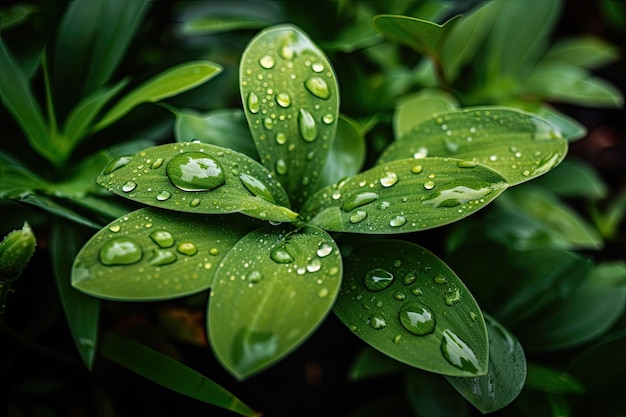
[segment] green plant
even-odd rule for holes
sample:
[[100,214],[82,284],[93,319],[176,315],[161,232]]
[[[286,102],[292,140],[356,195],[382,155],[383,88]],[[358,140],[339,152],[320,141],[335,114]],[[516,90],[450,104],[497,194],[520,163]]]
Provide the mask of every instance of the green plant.
[[[368,346],[355,360],[350,377],[359,381],[391,374],[404,374],[410,415],[468,415],[467,401],[482,414],[514,409],[525,415],[551,415],[581,404],[591,366],[603,352],[623,346],[623,320],[626,267],[623,262],[590,257],[617,235],[625,205],[620,197],[604,212],[605,186],[586,165],[565,159],[571,142],[585,136],[585,127],[548,104],[558,100],[585,106],[621,106],[622,96],[613,86],[587,72],[617,58],[611,46],[590,37],[548,46],[548,37],[562,3],[538,0],[522,34],[513,23],[527,3],[493,1],[459,16],[450,16],[448,2],[379,5],[375,2],[341,2],[340,15],[351,25],[318,43],[297,25],[275,24],[233,5],[230,15],[207,21],[194,15],[184,27],[191,33],[265,28],[247,43],[237,66],[241,109],[217,108],[203,114],[172,103],[162,103],[175,117],[175,144],[136,143],[83,162],[85,169],[67,171],[78,142],[111,125],[141,102],[157,101],[203,83],[221,71],[221,65],[205,61],[183,66],[184,77],[175,69],[132,91],[114,105],[105,104],[125,88],[123,81],[106,88],[106,77],[75,95],[86,94],[74,112],[67,103],[56,111],[52,82],[46,82],[49,122],[44,124],[22,73],[4,45],[2,66],[11,69],[0,86],[3,102],[60,181],[45,181],[3,150],[2,197],[40,206],[71,221],[101,229],[83,246],[85,234],[66,231],[57,221],[52,228],[51,245],[58,289],[76,346],[90,369],[97,353],[170,389],[243,415],[256,413],[202,374],[143,345],[109,332],[99,335],[101,299],[125,302],[178,300],[205,308],[208,344],[223,367],[239,381],[260,375],[288,356],[315,333],[331,312]],[[564,199],[573,196],[590,202],[588,210],[573,210]],[[56,128],[57,113],[68,114],[64,129]],[[92,178],[106,165],[96,180],[108,193],[93,187]],[[87,13],[89,6],[79,1],[72,6]],[[111,192],[134,202],[123,205]],[[115,9],[121,15],[128,11],[120,2]],[[566,355],[559,361],[545,358],[560,353]],[[380,405],[367,403],[370,414]],[[423,234],[435,242],[420,242]]]

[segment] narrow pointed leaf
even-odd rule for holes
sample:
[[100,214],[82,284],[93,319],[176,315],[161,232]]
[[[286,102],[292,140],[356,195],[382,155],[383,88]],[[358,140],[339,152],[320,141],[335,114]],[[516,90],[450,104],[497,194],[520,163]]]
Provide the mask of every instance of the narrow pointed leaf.
[[259,223],[247,217],[229,216],[231,223],[221,216],[197,216],[148,208],[140,209],[112,222],[92,237],[76,256],[72,271],[72,284],[76,289],[99,298],[130,301],[171,299],[197,293],[209,288],[218,265],[228,250],[246,233]]
[[509,186],[500,174],[482,165],[454,159],[433,158],[398,160],[376,167],[319,191],[307,201],[301,212],[303,219],[326,230],[361,233],[403,233],[429,229],[451,223],[467,216],[486,206]]
[[295,208],[299,207],[316,188],[327,155],[334,139],[338,120],[339,94],[335,72],[324,54],[300,28],[289,25],[280,25],[268,28],[257,35],[248,45],[242,56],[240,67],[240,92],[249,126],[263,163],[281,182],[291,197]]
[[382,154],[377,163],[381,164],[397,159],[431,157],[449,157],[474,161],[490,167],[502,174],[512,186],[532,179],[550,170],[564,159],[567,151],[567,143],[555,126],[536,116],[513,108],[495,107],[471,108],[436,114],[419,124],[410,132],[388,146]]
[[151,102],[155,102],[166,98],[174,96],[198,86],[218,75],[223,70],[220,65],[207,61],[193,61],[178,65],[165,71],[142,84],[130,92],[118,102],[107,112],[96,126],[97,131],[111,124],[126,114],[136,106],[142,103]]
[[226,389],[184,364],[166,355],[134,341],[110,333],[104,335],[101,348],[102,355],[110,360],[155,383],[191,398],[223,408],[244,416],[253,417],[259,415]]
[[485,314],[485,320],[489,338],[489,367],[487,375],[466,378],[445,376],[449,383],[466,399],[483,414],[489,413],[506,407],[518,396],[525,384],[526,374],[526,358],[522,347],[513,334],[492,318]]
[[240,212],[263,220],[284,221],[293,221],[298,215],[289,209],[289,200],[282,186],[261,164],[246,156],[235,151],[209,144],[188,142],[163,145],[149,148],[134,155],[121,157],[111,162],[98,178],[98,183],[114,193],[145,204],[171,210],[201,214],[216,214]]
[[222,261],[216,274],[208,309],[208,329],[210,343],[218,359],[229,372],[239,379],[244,379],[274,364],[301,344],[322,322],[330,311],[338,293],[342,274],[342,262],[338,247],[327,233],[315,227],[296,229],[289,225],[279,227],[269,226],[253,231],[237,243]]
[[345,273],[340,292],[333,311],[355,334],[373,347],[397,360],[417,368],[446,375],[459,376],[473,376],[484,375],[487,371],[489,353],[488,348],[487,332],[481,311],[471,293],[449,267],[433,254],[421,247],[406,241],[386,239],[364,245],[355,249],[344,261]]

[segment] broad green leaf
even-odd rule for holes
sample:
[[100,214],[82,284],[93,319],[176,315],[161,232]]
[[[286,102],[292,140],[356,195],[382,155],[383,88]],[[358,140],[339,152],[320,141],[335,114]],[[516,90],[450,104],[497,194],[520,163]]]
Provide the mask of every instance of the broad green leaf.
[[367,346],[358,353],[354,359],[350,370],[349,377],[349,381],[359,381],[390,374],[397,374],[402,372],[405,368],[404,364],[392,358],[373,348]]
[[544,311],[539,320],[527,323],[523,329],[518,329],[518,337],[524,341],[524,345],[528,350],[537,351],[556,351],[574,347],[595,339],[607,332],[624,314],[626,303],[626,264],[622,261],[598,264],[586,277],[584,281],[561,300],[556,300]]
[[263,164],[278,178],[287,191],[296,210],[314,192],[334,139],[339,116],[339,94],[336,76],[329,60],[307,35],[298,28],[290,25],[277,25],[264,30],[251,40],[243,54],[240,65],[240,92],[249,126]]
[[123,116],[139,104],[149,102],[156,102],[176,95],[196,87],[206,82],[219,74],[223,70],[220,65],[207,61],[191,61],[173,67],[163,72],[140,85],[126,95],[111,108],[96,125],[95,130],[99,130],[111,124]]
[[229,372],[239,379],[244,379],[269,367],[298,347],[323,321],[330,311],[338,293],[342,275],[342,263],[340,251],[332,238],[323,230],[309,226],[297,229],[289,225],[263,227],[252,232],[239,241],[226,255],[216,272],[208,309],[208,331],[210,344],[217,358]]
[[221,386],[184,364],[166,355],[137,342],[111,333],[105,333],[102,339],[101,352],[104,357],[159,385],[194,399],[223,408],[244,416],[257,417],[261,414],[255,412],[235,396]]
[[544,174],[563,160],[567,151],[567,143],[555,126],[536,116],[513,108],[499,107],[475,107],[437,114],[415,126],[413,130],[389,145],[380,156],[377,165],[404,158],[443,157],[458,158],[483,164],[501,173],[512,186]]
[[568,63],[590,69],[598,68],[608,64],[618,59],[619,55],[618,49],[603,39],[595,36],[580,36],[567,38],[556,42],[547,52],[542,59],[542,62],[551,61]]
[[58,221],[53,224],[51,232],[51,240],[50,244],[51,258],[56,285],[62,307],[75,345],[83,361],[88,369],[92,368],[94,362],[98,340],[100,311],[100,300],[86,295],[71,287],[71,273],[73,259],[79,251],[81,245],[84,241],[83,237],[74,229]]
[[453,98],[439,90],[426,89],[418,93],[411,94],[400,99],[396,105],[393,117],[394,137],[399,138],[411,131],[415,126],[424,121],[430,119],[433,114],[454,110],[457,106],[456,102]]
[[488,348],[487,333],[482,313],[472,295],[455,273],[437,257],[422,247],[406,241],[384,239],[355,248],[344,261],[344,277],[339,295],[333,311],[347,327],[368,344],[389,356],[408,365],[428,371],[453,376],[472,376],[483,375],[487,372],[488,358]]
[[617,108],[622,106],[624,101],[623,95],[617,87],[602,79],[592,76],[584,68],[565,63],[552,63],[548,62],[537,66],[526,80],[525,88],[528,92],[553,101],[560,101],[588,107],[606,107]]
[[202,114],[190,109],[175,110],[176,120],[173,131],[178,142],[185,142],[197,140],[202,142],[224,147],[240,152],[254,159],[259,159],[259,155],[249,130],[243,110],[237,109],[219,109],[210,111]]
[[380,165],[333,185],[323,188],[310,198],[301,211],[301,216],[310,223],[329,231],[377,234],[413,232],[437,227],[454,222],[472,214],[487,205],[508,187],[506,180],[498,173],[480,164],[448,158],[424,158],[419,160],[411,159],[399,160]]
[[565,394],[578,394],[584,392],[585,388],[583,384],[566,371],[553,368],[535,363],[529,363],[528,366],[525,387],[529,389],[552,393]]
[[608,188],[599,174],[595,171],[594,167],[585,161],[572,157],[566,159],[557,167],[543,176],[537,179],[535,183],[543,186],[559,196],[566,197],[581,197],[590,200],[599,200],[605,198],[608,194]]
[[343,115],[340,115],[335,140],[334,140],[318,184],[320,188],[337,182],[346,177],[357,174],[361,169],[365,159],[366,146],[364,137],[361,130],[355,121]]
[[208,35],[247,29],[260,29],[271,24],[268,21],[261,19],[248,16],[193,16],[182,24],[181,29],[182,34],[189,36]]
[[265,220],[280,221],[294,221],[297,214],[288,209],[290,201],[281,185],[262,165],[242,154],[231,150],[213,145],[192,142],[161,145],[146,149],[132,156],[123,156],[112,161],[98,178],[98,183],[114,193],[148,205],[171,210],[201,214],[242,213]]
[[383,15],[374,16],[372,23],[374,28],[390,41],[402,44],[407,45],[419,52],[437,60],[441,59],[443,48],[446,40],[454,26],[459,22],[459,16],[453,17],[443,24],[438,24],[431,21],[416,18],[407,16],[393,15]]
[[31,147],[37,152],[54,163],[59,160],[59,156],[55,150],[48,133],[48,128],[40,109],[39,105],[30,88],[28,80],[0,37],[0,97],[3,105],[9,111],[24,133]]
[[172,299],[200,292],[209,288],[218,265],[228,250],[246,233],[259,224],[251,218],[232,216],[201,216],[171,212],[152,208],[143,208],[128,214],[112,222],[93,236],[81,250],[75,260],[72,272],[72,285],[80,291],[99,298],[128,301]]
[[465,378],[445,376],[449,383],[466,399],[483,414],[489,413],[503,408],[510,404],[518,395],[524,386],[526,378],[526,358],[522,347],[515,336],[490,316],[485,315],[489,341],[489,367],[487,375]]

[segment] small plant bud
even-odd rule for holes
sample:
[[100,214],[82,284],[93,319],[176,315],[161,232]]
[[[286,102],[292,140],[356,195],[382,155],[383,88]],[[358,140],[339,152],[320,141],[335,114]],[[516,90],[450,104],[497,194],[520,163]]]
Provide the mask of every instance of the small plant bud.
[[16,279],[27,265],[31,258],[35,250],[36,244],[36,238],[29,224],[25,222],[22,229],[18,229],[11,232],[0,242],[0,284],[9,283]]

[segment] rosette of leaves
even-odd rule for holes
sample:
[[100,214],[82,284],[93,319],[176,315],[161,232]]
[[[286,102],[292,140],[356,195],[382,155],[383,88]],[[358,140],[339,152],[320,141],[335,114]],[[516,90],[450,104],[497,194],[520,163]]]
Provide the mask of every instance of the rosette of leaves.
[[[74,262],[72,286],[95,297],[123,301],[152,301],[170,299],[211,290],[207,310],[207,334],[214,355],[231,374],[242,380],[271,366],[295,349],[314,332],[332,310],[358,337],[388,356],[414,367],[453,377],[476,377],[488,373],[489,355],[487,327],[480,308],[459,277],[436,256],[424,248],[402,240],[400,236],[456,222],[482,209],[508,188],[548,171],[565,157],[567,142],[554,127],[540,117],[510,108],[461,109],[430,115],[391,145],[375,166],[361,172],[363,136],[355,123],[339,113],[339,92],[335,73],[327,57],[302,30],[289,24],[266,28],[251,40],[240,61],[240,89],[244,112],[259,158],[217,144],[195,141],[161,145],[112,160],[98,178],[99,184],[116,194],[149,206],[125,215],[100,230],[82,249]],[[396,240],[378,239],[346,255],[339,238],[345,234],[398,235]]]

